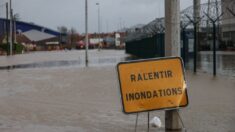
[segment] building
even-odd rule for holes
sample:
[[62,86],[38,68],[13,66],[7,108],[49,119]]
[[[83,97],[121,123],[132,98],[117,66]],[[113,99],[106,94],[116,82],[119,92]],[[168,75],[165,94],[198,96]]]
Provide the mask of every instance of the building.
[[[38,47],[40,47],[40,50],[46,50],[46,48],[45,49],[41,47],[48,47],[47,46],[49,42],[52,45],[51,43],[56,44],[60,44],[62,39],[62,37],[61,33],[58,32],[48,28],[34,24],[35,23],[29,23],[21,21],[15,21],[17,22],[13,22],[13,43],[15,40],[18,44],[19,43],[26,45],[35,45]],[[7,41],[7,34],[9,34],[9,29],[10,21],[3,18],[0,18],[0,43],[6,43]]]
[[222,0],[222,10],[224,14],[223,15],[222,23],[221,25],[223,36],[222,38],[225,42],[228,47],[235,47],[235,0]]
[[[119,48],[124,48],[125,44],[124,39],[126,35],[126,33],[124,32],[114,32],[112,33],[103,33],[99,34],[95,33],[93,34],[89,34],[89,47],[96,48],[98,48],[99,44],[103,45],[102,46],[102,48],[108,48],[108,49],[112,48],[116,48],[121,49]],[[81,35],[79,40],[78,45],[80,45],[79,47],[85,48],[85,35]]]

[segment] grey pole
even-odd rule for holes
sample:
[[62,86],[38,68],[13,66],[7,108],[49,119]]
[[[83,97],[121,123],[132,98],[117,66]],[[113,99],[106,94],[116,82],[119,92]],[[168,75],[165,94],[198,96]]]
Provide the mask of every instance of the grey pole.
[[197,56],[199,40],[198,36],[200,23],[199,18],[200,20],[200,9],[201,11],[200,7],[201,9],[200,5],[201,1],[200,3],[201,0],[194,0],[193,3],[193,14],[194,20],[196,23],[194,25],[194,73],[198,72],[197,71]]
[[88,67],[88,45],[89,47],[88,42],[88,38],[89,40],[88,35],[88,0],[85,0],[85,26],[86,38],[85,36],[86,45],[85,60],[86,67]]
[[[9,23],[8,22],[9,18],[9,14],[8,1],[6,4],[6,22],[7,20],[6,25],[6,35],[7,39],[6,37],[7,41],[7,45],[9,45]],[[7,47],[7,55],[9,55],[9,50]]]
[[12,12],[13,14],[12,5],[12,0],[10,0],[10,34],[9,38],[10,46],[10,55],[13,55],[12,51],[13,47],[13,40],[12,42],[13,37],[12,36],[13,34],[12,29],[13,31],[12,22]]
[[98,26],[97,25],[98,29],[98,39],[99,49],[99,51],[101,47],[100,46],[100,31],[101,33],[100,28],[100,3],[96,3],[96,4],[98,7],[98,24],[97,22]]
[[13,18],[14,24],[14,43],[17,43],[17,38],[16,31],[17,33],[16,29],[17,31],[16,24],[16,18],[15,14]]
[[[194,0],[193,5],[193,9],[194,19],[195,21],[199,21],[201,14],[200,16],[201,4],[200,6],[201,0]],[[197,33],[199,31],[199,27],[200,23],[201,22],[197,23]]]
[[[165,23],[166,27],[165,32],[165,56],[180,56],[180,0],[165,0]],[[182,126],[181,128],[179,117],[177,112],[180,110],[175,109],[177,110],[169,110],[165,111],[165,126],[166,132],[171,131],[178,132],[182,130]]]
[[213,22],[213,76],[216,76],[216,22],[217,21]]

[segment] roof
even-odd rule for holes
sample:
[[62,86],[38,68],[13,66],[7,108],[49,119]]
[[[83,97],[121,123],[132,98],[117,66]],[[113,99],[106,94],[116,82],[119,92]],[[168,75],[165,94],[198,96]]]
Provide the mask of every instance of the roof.
[[55,37],[57,36],[48,33],[37,31],[39,30],[30,30],[21,34],[24,34],[29,40],[34,41],[39,41]]
[[[29,23],[21,21],[16,21],[16,31],[20,34],[24,35],[25,37],[21,40],[28,40],[25,42],[32,41],[36,41],[34,42],[41,41],[52,38],[61,36],[60,35],[60,33],[54,30],[41,26],[31,23]],[[6,30],[6,24],[10,25],[10,21],[4,18],[0,18],[0,36],[4,36],[2,35],[5,34]]]

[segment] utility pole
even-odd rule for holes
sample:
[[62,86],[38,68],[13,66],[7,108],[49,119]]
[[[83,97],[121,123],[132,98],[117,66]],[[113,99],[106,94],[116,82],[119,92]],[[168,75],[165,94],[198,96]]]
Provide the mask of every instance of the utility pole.
[[199,22],[200,16],[200,12],[201,8],[200,5],[201,1],[200,3],[201,0],[194,0],[193,3],[193,12],[194,22],[196,22],[194,25],[194,73],[198,72],[197,71],[197,60],[198,56],[197,58],[198,47],[199,41],[198,36],[200,35],[198,35],[200,27],[199,28],[200,24],[200,20]]
[[[193,3],[193,15],[194,13],[193,17],[194,15],[194,20],[197,21],[199,21],[201,15],[200,14],[201,7],[200,3],[201,5],[201,0],[194,0]],[[200,23],[198,23],[197,26],[197,32],[199,32]]]
[[[166,25],[165,34],[165,56],[180,56],[180,0],[165,0],[165,27]],[[182,126],[181,128],[178,112],[180,110],[176,109],[174,110],[169,110],[165,111],[165,126],[166,132],[171,131],[178,132],[182,130]]]
[[12,15],[13,11],[12,6],[12,0],[10,0],[10,35],[9,39],[10,45],[10,55],[13,55],[13,39],[12,41],[13,37],[12,35],[13,35],[12,29],[13,31],[12,20]]
[[[9,12],[8,6],[9,6],[7,1],[6,6],[6,35],[7,45],[9,45],[9,26],[8,22],[9,18],[9,15],[8,10]],[[7,54],[9,55],[9,50],[7,50]]]
[[16,32],[17,32],[16,29],[17,31],[16,22],[18,16],[17,15],[19,14],[15,14],[14,16],[13,14],[13,21],[14,25],[13,23],[14,27],[14,43],[17,43],[17,35]]
[[100,30],[100,3],[96,3],[96,4],[98,7],[98,24],[97,22],[98,26],[96,27],[98,27],[98,31],[99,35],[101,31]]
[[98,24],[97,22],[98,26],[97,25],[98,29],[98,38],[99,50],[101,49],[101,44],[100,40],[101,36],[100,35],[101,31],[100,26],[100,3],[96,3],[96,4],[98,7]]
[[87,68],[88,66],[88,45],[89,47],[88,42],[89,44],[88,39],[89,39],[88,36],[88,0],[85,0],[85,26],[86,38],[85,36],[86,45],[85,58],[85,62]]

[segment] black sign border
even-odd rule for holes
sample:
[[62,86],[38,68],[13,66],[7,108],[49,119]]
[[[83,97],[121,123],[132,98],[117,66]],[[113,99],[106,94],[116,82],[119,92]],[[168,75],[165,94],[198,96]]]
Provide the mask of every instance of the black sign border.
[[147,62],[152,61],[164,60],[175,59],[179,59],[181,63],[183,75],[184,80],[187,85],[185,77],[185,71],[183,61],[181,57],[161,57],[159,58],[143,59],[135,60],[131,61],[121,62],[117,64],[116,69],[118,73],[118,78],[120,90],[121,94],[122,110],[125,114],[131,114],[144,112],[148,112],[158,110],[170,110],[177,109],[181,108],[186,107],[189,105],[189,101],[188,96],[187,89],[186,87],[185,91],[187,102],[187,104],[185,105],[174,107],[169,107],[157,109],[153,109],[140,111],[132,112],[126,112],[125,109],[123,97],[123,95],[121,83],[119,70],[119,66],[124,64],[135,63]]

